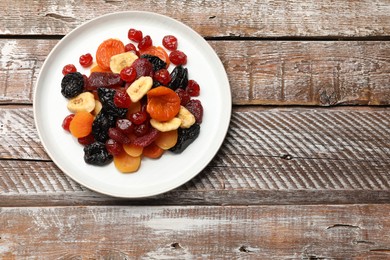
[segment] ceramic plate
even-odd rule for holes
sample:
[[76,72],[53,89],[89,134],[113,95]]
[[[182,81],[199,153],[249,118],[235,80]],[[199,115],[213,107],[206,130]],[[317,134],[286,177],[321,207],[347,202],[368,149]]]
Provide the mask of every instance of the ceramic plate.
[[[34,94],[34,117],[39,136],[46,151],[58,167],[73,180],[95,191],[117,197],[136,198],[151,196],[163,193],[184,184],[204,169],[218,151],[225,137],[229,124],[231,112],[231,94],[228,79],[222,63],[214,51],[204,39],[192,29],[178,21],[162,15],[146,12],[129,11],[104,15],[88,22],[77,28],[63,38],[53,49],[44,63],[38,78]],[[187,66],[189,73],[189,78],[197,81],[201,87],[201,94],[198,98],[204,107],[204,115],[199,137],[181,154],[175,154],[167,152],[158,160],[143,158],[138,172],[131,174],[122,174],[115,167],[113,163],[103,167],[88,165],[83,161],[83,147],[67,132],[62,129],[61,125],[64,117],[70,113],[66,107],[67,101],[60,93],[63,66],[67,64],[74,64],[80,72],[89,75],[88,70],[84,70],[77,62],[81,54],[90,53],[95,57],[96,50],[99,44],[109,38],[118,38],[126,44],[130,42],[127,37],[128,28],[135,28],[143,31],[144,35],[150,35],[155,45],[161,45],[162,37],[168,34],[176,35],[180,44],[178,48],[187,54],[188,60]],[[169,70],[173,69],[172,64]]]

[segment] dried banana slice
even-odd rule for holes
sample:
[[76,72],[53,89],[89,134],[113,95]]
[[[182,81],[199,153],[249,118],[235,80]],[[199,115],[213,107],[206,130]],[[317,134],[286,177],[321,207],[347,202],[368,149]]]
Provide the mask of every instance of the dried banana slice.
[[188,109],[183,106],[180,106],[180,109],[177,117],[181,120],[181,124],[180,127],[183,128],[188,128],[192,126],[196,121],[195,117]]
[[178,118],[175,117],[175,118],[165,122],[161,122],[154,119],[151,119],[150,122],[153,127],[158,130],[162,132],[165,132],[177,129],[180,127],[182,121]]
[[88,92],[84,92],[69,100],[68,104],[67,105],[68,110],[74,113],[81,111],[85,111],[90,112],[94,110],[95,108],[95,101],[94,96],[92,93]]
[[153,81],[152,77],[148,76],[141,76],[140,78],[135,81],[128,87],[127,92],[130,97],[132,102],[136,102],[140,100],[152,87],[153,83]]
[[127,52],[115,55],[110,58],[110,68],[113,73],[117,73],[119,74],[122,69],[126,67],[131,66],[132,64],[138,57],[137,55],[130,51],[131,52]]

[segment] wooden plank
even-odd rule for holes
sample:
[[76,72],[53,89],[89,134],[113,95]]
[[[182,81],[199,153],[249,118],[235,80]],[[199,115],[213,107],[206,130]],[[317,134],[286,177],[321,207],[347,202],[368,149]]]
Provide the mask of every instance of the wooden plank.
[[[294,105],[318,105],[322,106],[339,105],[390,105],[390,88],[387,80],[390,69],[390,42],[368,41],[337,42],[273,41],[209,41],[221,59],[229,76],[234,104]],[[33,88],[40,69],[45,58],[59,40],[34,40],[35,44],[31,44],[31,40],[23,39],[0,39],[0,48],[2,52],[0,60],[0,103],[20,103],[31,104]]]
[[[330,0],[318,1],[299,0],[277,1],[270,0],[264,1],[228,0],[223,2],[214,0],[202,1],[186,1],[180,2],[168,0],[137,1],[112,1],[84,0],[75,2],[71,0],[58,1],[48,0],[43,3],[38,1],[31,2],[25,1],[18,1],[11,6],[7,1],[0,2],[0,16],[4,18],[0,22],[0,34],[7,35],[25,34],[30,35],[64,35],[80,24],[101,15],[118,11],[133,10],[150,11],[170,16],[190,26],[202,35],[207,37],[224,36],[247,37],[295,37],[299,36],[318,37],[360,37],[389,35],[390,30],[389,19],[390,8],[387,0],[379,0],[374,2],[369,0],[357,1],[334,1]],[[88,11],[92,6],[94,11]]]
[[390,255],[390,238],[388,234],[390,223],[388,216],[390,205],[351,205],[285,206],[215,207],[211,206],[181,207],[83,207],[1,208],[0,215],[0,253],[8,259],[28,258],[73,259],[161,259],[277,259],[388,259]]
[[[29,205],[33,203],[51,204],[55,203],[66,204],[134,203],[199,204],[223,204],[314,203],[329,202],[347,203],[372,202],[381,203],[390,201],[390,120],[390,110],[385,108],[371,109],[301,109],[234,109],[229,130],[223,145],[211,163],[194,179],[172,192],[146,200],[128,202],[106,197],[87,190],[66,177],[52,162],[43,160],[49,160],[41,145],[34,128],[31,107],[0,109],[0,122],[14,122],[1,126],[0,148],[2,176],[0,180],[0,206]],[[79,198],[75,203],[74,196]]]

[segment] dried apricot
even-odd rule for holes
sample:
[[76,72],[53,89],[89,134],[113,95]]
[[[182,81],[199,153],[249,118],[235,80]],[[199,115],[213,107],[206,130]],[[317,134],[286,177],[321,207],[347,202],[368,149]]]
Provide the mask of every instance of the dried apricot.
[[96,61],[101,69],[106,70],[110,70],[110,60],[112,56],[125,52],[125,47],[121,40],[114,39],[108,39],[104,41],[99,45],[99,46],[96,53]]
[[143,152],[143,156],[150,158],[155,159],[159,158],[163,154],[165,150],[161,148],[154,143],[151,143],[151,144],[145,147],[144,146]]
[[84,137],[88,135],[92,132],[92,125],[94,120],[94,116],[90,113],[85,111],[81,111],[76,113],[71,122],[70,121],[69,129],[71,133],[74,137],[79,138]]
[[154,120],[161,121],[168,121],[177,115],[180,109],[180,99],[178,95],[171,89],[163,86],[159,86],[150,90],[147,94],[148,101],[147,106],[147,111]]
[[120,172],[125,173],[130,173],[135,172],[139,169],[141,162],[141,156],[135,157],[133,157],[129,155],[125,152],[122,152],[122,153],[116,156],[114,156],[114,164],[115,166]]
[[167,150],[173,147],[177,143],[178,137],[178,133],[177,129],[175,130],[165,132],[161,132],[157,139],[155,140],[155,144],[161,148],[165,150]]

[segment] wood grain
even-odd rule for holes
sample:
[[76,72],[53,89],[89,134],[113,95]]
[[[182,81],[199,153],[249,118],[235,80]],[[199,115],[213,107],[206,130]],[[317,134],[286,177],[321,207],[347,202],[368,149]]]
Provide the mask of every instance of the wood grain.
[[227,36],[240,37],[262,37],[266,38],[279,37],[360,37],[389,35],[390,30],[389,19],[390,8],[387,0],[378,0],[374,2],[369,0],[359,1],[334,1],[330,0],[318,1],[313,0],[285,1],[278,1],[270,0],[264,1],[228,0],[223,2],[214,0],[202,1],[185,1],[159,0],[145,1],[139,0],[133,1],[113,0],[84,0],[75,2],[71,0],[58,1],[50,0],[44,2],[34,1],[18,1],[18,5],[11,5],[6,1],[0,2],[0,16],[4,18],[0,22],[0,34],[7,35],[63,35],[84,22],[101,15],[118,11],[131,10],[150,11],[170,16],[190,26],[203,36],[208,37],[223,37]]
[[[372,202],[381,203],[390,201],[390,120],[390,110],[385,108],[371,109],[354,109],[350,108],[336,109],[262,109],[258,108],[246,109],[234,108],[230,127],[222,147],[208,166],[194,179],[170,193],[144,201],[126,201],[101,196],[87,190],[66,177],[49,159],[41,145],[33,124],[31,107],[18,108],[0,109],[0,122],[14,122],[1,126],[0,148],[2,176],[0,183],[0,206],[25,205],[38,202],[40,197],[50,194],[50,197],[38,203],[50,204],[119,203],[164,203],[174,205],[186,203],[193,204],[223,204],[314,203],[328,202],[345,203]],[[79,198],[75,203],[74,196]]]
[[390,205],[336,205],[297,206],[234,206],[222,207],[202,206],[190,207],[84,207],[2,208],[0,212],[0,253],[10,259],[33,257],[56,259],[193,259],[199,258],[206,259],[389,259],[390,238],[388,234],[390,223],[388,216]]
[[[390,105],[390,87],[387,79],[390,72],[390,42],[366,41],[337,42],[327,41],[322,42],[288,41],[209,41],[221,59],[229,76],[234,104],[241,105],[250,104],[273,105],[317,105],[321,106],[342,105]],[[33,87],[43,62],[58,40],[35,40],[31,45],[31,40],[23,39],[0,39],[0,48],[2,52],[0,59],[0,103],[5,104],[15,103],[31,104],[32,100]]]

